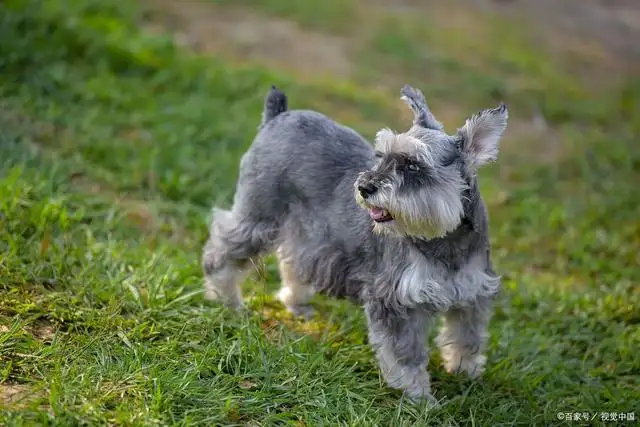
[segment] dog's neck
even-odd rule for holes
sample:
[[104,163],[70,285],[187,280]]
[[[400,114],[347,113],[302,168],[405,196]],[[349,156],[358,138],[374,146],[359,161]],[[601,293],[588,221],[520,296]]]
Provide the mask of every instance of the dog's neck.
[[469,187],[463,194],[464,215],[458,227],[452,231],[441,237],[429,239],[417,237],[408,237],[417,250],[432,261],[440,262],[446,265],[453,270],[458,270],[471,254],[479,248],[482,243],[482,239],[479,221],[479,212],[481,201],[476,178],[472,178]]

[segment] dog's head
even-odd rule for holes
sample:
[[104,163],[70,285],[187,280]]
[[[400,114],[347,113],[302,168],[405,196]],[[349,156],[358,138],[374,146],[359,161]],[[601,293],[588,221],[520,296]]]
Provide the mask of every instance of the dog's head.
[[406,85],[402,90],[402,98],[414,112],[413,126],[406,132],[397,134],[388,129],[379,130],[375,145],[378,161],[372,169],[361,173],[355,183],[355,196],[358,203],[368,210],[374,223],[374,231],[429,239],[443,236],[457,228],[464,217],[463,197],[478,168],[497,158],[499,142],[507,126],[508,112],[506,105],[490,108],[473,115],[455,135],[446,134],[441,123],[430,113],[421,91]]

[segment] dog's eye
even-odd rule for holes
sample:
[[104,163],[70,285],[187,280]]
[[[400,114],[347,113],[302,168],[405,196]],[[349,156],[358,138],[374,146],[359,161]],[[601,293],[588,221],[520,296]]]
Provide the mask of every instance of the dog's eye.
[[383,153],[380,151],[375,151],[375,157],[377,158],[381,158],[383,157]]
[[455,157],[451,157],[451,158],[446,159],[442,162],[442,166],[446,167],[451,165],[455,162],[456,158]]
[[420,170],[420,168],[417,164],[411,163],[407,165],[408,170],[409,170],[413,172],[416,172]]

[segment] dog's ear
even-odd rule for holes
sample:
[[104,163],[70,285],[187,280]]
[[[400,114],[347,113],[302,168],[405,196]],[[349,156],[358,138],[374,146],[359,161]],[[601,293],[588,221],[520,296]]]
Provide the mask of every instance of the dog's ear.
[[401,90],[401,99],[405,101],[414,114],[413,124],[420,127],[437,130],[442,130],[443,126],[434,116],[429,109],[423,94],[420,90],[407,85],[405,85]]
[[462,128],[458,129],[459,142],[459,146],[461,153],[465,160],[470,172],[484,165],[497,159],[499,147],[499,142],[506,129],[508,117],[508,109],[505,103],[501,103],[498,107],[486,109],[480,112],[467,119],[465,124]]

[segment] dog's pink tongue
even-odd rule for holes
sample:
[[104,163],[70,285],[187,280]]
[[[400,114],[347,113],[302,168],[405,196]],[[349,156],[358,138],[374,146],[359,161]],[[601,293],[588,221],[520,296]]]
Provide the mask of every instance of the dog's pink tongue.
[[375,220],[379,220],[384,218],[386,215],[386,213],[384,209],[374,207],[370,209],[370,217]]

